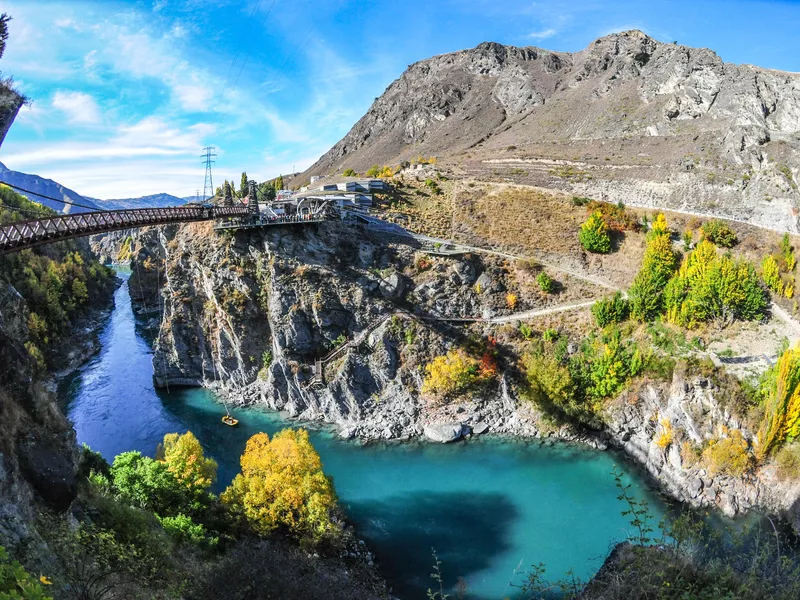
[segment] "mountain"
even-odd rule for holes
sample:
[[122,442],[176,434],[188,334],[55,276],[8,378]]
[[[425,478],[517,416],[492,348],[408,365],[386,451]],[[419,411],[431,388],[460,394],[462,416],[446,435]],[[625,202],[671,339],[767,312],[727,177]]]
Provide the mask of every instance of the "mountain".
[[661,43],[636,30],[604,36],[577,53],[555,52],[533,47],[520,48],[488,42],[471,49],[430,58],[411,65],[376,101],[350,132],[301,176],[332,175],[351,167],[361,173],[374,164],[396,165],[419,156],[437,158],[437,168],[449,170],[454,177],[504,180],[636,205],[714,214],[771,227],[798,231],[797,214],[800,210],[797,175],[800,162],[800,74],[726,63],[711,50]]
[[[0,162],[0,181],[24,188],[30,192],[17,191],[32,200],[39,202],[52,209],[65,214],[73,214],[97,209],[96,203],[84,197],[70,189],[52,180],[41,177],[37,175],[23,173],[9,169]],[[81,204],[89,209],[54,201],[43,196],[62,199],[66,201]]]
[[189,197],[181,198],[165,193],[151,195],[136,198],[103,200],[97,199],[92,199],[93,202],[103,209],[110,210],[116,210],[136,208],[157,208],[173,206],[179,206],[196,200],[195,196]]

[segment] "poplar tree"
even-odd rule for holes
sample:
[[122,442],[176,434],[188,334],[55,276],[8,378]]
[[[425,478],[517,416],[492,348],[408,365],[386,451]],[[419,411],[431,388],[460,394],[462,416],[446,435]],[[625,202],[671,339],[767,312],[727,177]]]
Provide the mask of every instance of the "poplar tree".
[[247,196],[248,192],[249,181],[246,172],[242,172],[240,186],[240,197],[243,198]]

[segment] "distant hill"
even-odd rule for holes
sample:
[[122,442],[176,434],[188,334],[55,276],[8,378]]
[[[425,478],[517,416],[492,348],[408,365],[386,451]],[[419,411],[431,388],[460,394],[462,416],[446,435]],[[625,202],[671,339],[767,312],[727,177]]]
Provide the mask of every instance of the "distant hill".
[[139,208],[158,208],[182,205],[196,200],[195,196],[181,198],[165,193],[151,195],[136,198],[103,200],[97,199],[90,199],[96,204],[103,209],[110,210],[115,210]]
[[39,194],[53,198],[59,198],[69,202],[79,203],[92,209],[97,209],[97,203],[54,181],[34,174],[28,174],[10,170],[0,162],[0,181],[21,187],[31,192],[19,192],[31,200],[39,202],[52,209],[65,214],[72,214],[89,211],[87,209],[58,202],[39,196]]

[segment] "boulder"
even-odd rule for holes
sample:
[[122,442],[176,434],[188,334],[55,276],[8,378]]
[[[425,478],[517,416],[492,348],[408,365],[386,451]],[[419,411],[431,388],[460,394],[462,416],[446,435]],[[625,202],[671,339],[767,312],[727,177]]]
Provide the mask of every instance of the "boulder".
[[453,274],[457,276],[461,283],[470,286],[476,281],[476,272],[474,266],[468,262],[458,261],[452,266]]
[[408,287],[408,280],[400,274],[396,272],[380,282],[380,291],[383,296],[388,299],[401,299]]
[[447,443],[455,441],[461,438],[464,434],[464,426],[458,422],[451,422],[449,423],[436,423],[425,425],[423,431],[425,438],[431,441],[441,443]]
[[488,291],[492,286],[493,282],[490,276],[485,272],[479,276],[476,282],[476,286],[480,289],[481,293]]
[[77,484],[75,466],[71,459],[70,450],[64,447],[59,447],[44,439],[32,435],[19,442],[18,446],[19,461],[22,472],[45,503],[57,512],[63,512],[68,509],[77,495]]
[[481,435],[489,431],[489,425],[484,422],[479,422],[472,427],[472,433],[476,435]]

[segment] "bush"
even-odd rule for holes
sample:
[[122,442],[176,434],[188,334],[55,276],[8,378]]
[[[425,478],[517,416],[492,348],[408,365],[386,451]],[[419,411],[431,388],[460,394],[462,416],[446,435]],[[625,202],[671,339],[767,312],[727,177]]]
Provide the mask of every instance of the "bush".
[[540,290],[546,293],[552,293],[555,287],[555,281],[546,273],[543,271],[537,275],[536,280]]
[[569,370],[561,364],[549,353],[542,352],[526,355],[522,362],[527,382],[526,397],[541,407],[552,404],[567,415],[575,416],[582,410],[577,405],[576,387]]
[[423,393],[430,393],[443,398],[463,392],[478,381],[480,377],[480,368],[479,361],[471,357],[462,349],[450,350],[446,355],[437,357],[425,367],[426,377],[422,389]]
[[627,319],[629,310],[627,300],[625,300],[620,292],[616,292],[613,296],[601,300],[597,302],[592,306],[591,311],[599,327],[604,328],[611,324],[624,322]]
[[342,176],[347,177],[356,177],[357,173],[351,168],[347,168],[342,174]]
[[198,545],[213,548],[218,544],[218,538],[208,536],[205,527],[201,524],[194,523],[190,517],[181,513],[174,517],[168,517],[158,518],[166,533],[177,543],[182,544]]
[[670,420],[665,418],[660,421],[661,431],[656,440],[656,444],[659,448],[664,449],[668,448],[672,444],[674,432]]
[[796,442],[795,443],[784,445],[776,454],[775,460],[777,467],[777,473],[778,479],[782,481],[800,479],[800,443]]
[[635,216],[628,212],[622,202],[615,204],[599,201],[591,201],[587,206],[587,210],[590,214],[596,212],[600,213],[609,230],[618,231],[633,230],[637,230],[639,226]]
[[42,575],[38,580],[27,572],[19,562],[11,560],[5,548],[0,545],[0,599],[7,600],[52,600],[51,596],[45,595],[45,586],[51,585],[50,579]]
[[187,491],[169,471],[165,463],[144,456],[138,451],[123,452],[115,458],[110,470],[113,484],[119,499],[133,506],[149,510],[164,515],[176,514],[192,503]]
[[711,242],[721,247],[730,248],[734,246],[738,241],[736,234],[727,223],[717,219],[706,222],[701,228],[701,234],[702,238]]
[[518,302],[518,298],[516,294],[510,292],[506,294],[506,304],[509,309],[513,311],[517,306]]
[[780,269],[777,261],[772,255],[768,255],[762,262],[762,278],[767,287],[779,295],[782,295],[784,291],[784,285],[780,275]]
[[320,458],[309,439],[308,432],[302,429],[285,429],[275,435],[271,441],[266,433],[256,434],[249,439],[241,459],[242,471],[221,496],[222,501],[236,513],[241,514],[257,533],[267,534],[280,529],[303,539],[316,543],[339,531],[334,522],[334,513],[337,507],[337,501],[332,481],[323,472]]
[[529,340],[533,338],[534,334],[533,330],[530,325],[524,322],[520,322],[519,327],[519,331],[521,335],[524,339]]
[[739,429],[730,431],[727,437],[711,441],[702,454],[702,459],[710,475],[714,476],[718,474],[729,475],[733,477],[742,477],[751,464],[751,458],[747,451],[749,445]]
[[608,232],[608,228],[600,211],[595,211],[589,217],[581,226],[579,237],[580,242],[584,249],[590,252],[597,253],[609,253],[611,250],[611,241]]

